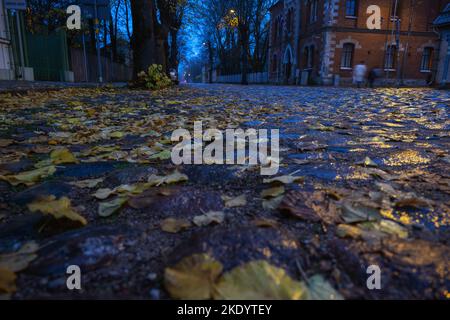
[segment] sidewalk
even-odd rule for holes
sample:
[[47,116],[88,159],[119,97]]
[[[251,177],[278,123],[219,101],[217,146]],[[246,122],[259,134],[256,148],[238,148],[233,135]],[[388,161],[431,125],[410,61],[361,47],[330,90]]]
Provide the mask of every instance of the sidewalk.
[[6,80],[0,80],[0,93],[15,92],[22,92],[32,90],[55,90],[67,88],[91,88],[111,86],[114,87],[124,87],[128,84],[124,82],[112,83],[89,83],[81,82],[77,83],[65,82],[35,81]]

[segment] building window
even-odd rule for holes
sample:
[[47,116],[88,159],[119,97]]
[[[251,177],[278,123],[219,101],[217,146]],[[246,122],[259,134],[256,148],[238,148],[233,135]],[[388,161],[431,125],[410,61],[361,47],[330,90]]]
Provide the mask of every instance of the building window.
[[385,69],[388,70],[392,70],[396,68],[396,63],[395,65],[397,54],[397,49],[395,45],[389,45],[388,47],[387,45],[385,56]]
[[318,2],[317,0],[316,0],[311,0],[310,3],[310,23],[313,23],[317,21]]
[[351,43],[347,43],[343,45],[343,47],[341,61],[341,68],[344,69],[351,69],[353,65],[353,58],[355,45]]
[[313,45],[305,47],[304,52],[304,65],[305,69],[312,69],[314,64],[314,46]]
[[421,64],[421,71],[431,71],[432,67],[432,60],[434,48],[430,47],[425,47],[423,53]]
[[356,17],[357,15],[357,9],[356,0],[347,0],[346,2],[345,15],[348,17]]

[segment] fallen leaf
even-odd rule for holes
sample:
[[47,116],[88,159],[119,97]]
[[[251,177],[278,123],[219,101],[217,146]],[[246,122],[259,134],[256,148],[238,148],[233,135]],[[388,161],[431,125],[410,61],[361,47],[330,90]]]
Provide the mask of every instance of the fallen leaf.
[[48,166],[33,170],[20,173],[16,175],[12,175],[4,176],[0,175],[0,180],[8,181],[11,185],[16,186],[20,184],[24,184],[28,186],[35,184],[36,182],[53,174],[56,170],[56,166]]
[[166,232],[171,233],[177,233],[183,230],[187,229],[191,227],[191,223],[188,220],[182,219],[167,218],[161,222],[161,229]]
[[290,184],[299,181],[304,181],[304,177],[298,176],[286,175],[282,175],[284,176],[274,177],[276,178],[265,179],[264,178],[263,183],[271,183],[276,182],[284,184]]
[[345,201],[341,207],[343,220],[347,223],[353,223],[358,222],[369,221],[380,220],[381,216],[379,210],[356,203],[353,203],[349,201]]
[[63,197],[58,200],[57,201],[55,196],[51,195],[52,196],[43,197],[27,205],[30,211],[34,212],[39,211],[45,214],[49,214],[57,219],[66,218],[73,221],[79,221],[82,225],[86,225],[87,223],[86,219],[72,209],[70,199],[66,197]]
[[99,215],[102,217],[108,217],[115,213],[122,208],[122,206],[128,201],[127,197],[118,197],[110,201],[104,202],[100,202],[98,210]]
[[289,277],[283,269],[271,265],[267,262],[263,260],[259,260],[250,262],[235,268],[222,276],[215,287],[214,294],[214,299],[235,300],[297,300],[306,299],[308,295],[308,289],[302,282],[296,281]]
[[107,198],[112,195],[115,191],[108,188],[101,188],[103,189],[98,189],[93,195],[94,197],[98,199],[103,200]]
[[364,157],[366,158],[362,161],[357,163],[358,165],[362,165],[368,167],[378,167],[378,166],[373,160],[368,157]]
[[90,188],[88,189],[94,188],[104,180],[104,178],[100,178],[96,179],[90,179],[78,181],[70,182],[69,184],[73,185],[80,188]]
[[0,293],[12,293],[16,291],[16,285],[15,283],[16,277],[15,273],[7,269],[1,268],[0,269]]
[[31,261],[37,258],[37,254],[36,253],[39,248],[38,243],[31,241],[24,244],[18,251],[10,253],[0,255],[0,269],[6,269],[12,272],[18,272],[26,269]]
[[171,174],[164,176],[152,175],[148,178],[148,182],[150,186],[159,186],[165,184],[171,184],[181,182],[188,181],[188,176],[184,174],[183,174],[176,170]]
[[313,195],[310,193],[301,192],[297,191],[291,191],[285,196],[283,198],[279,206],[278,205],[278,210],[282,213],[290,216],[308,221],[317,222],[321,221],[321,219],[313,209],[305,204],[308,199],[311,199]]
[[264,199],[262,203],[262,207],[267,210],[274,210],[278,208],[282,201],[284,197],[283,198],[283,195],[277,197],[269,199]]
[[51,162],[56,165],[61,164],[77,163],[78,161],[74,155],[66,148],[58,148],[60,149],[53,150],[50,155]]
[[363,228],[370,230],[374,230],[390,235],[394,235],[398,237],[399,238],[406,239],[408,236],[408,230],[404,227],[397,223],[393,221],[385,219],[382,220],[377,222],[371,222],[363,223],[361,224]]
[[210,211],[203,215],[195,216],[193,219],[194,224],[200,227],[209,225],[213,223],[218,224],[222,223],[224,220],[224,213],[220,211]]
[[247,204],[246,195],[244,194],[237,197],[234,197],[222,196],[222,198],[225,202],[225,206],[229,208],[233,207],[237,207],[244,206]]
[[275,187],[268,189],[266,189],[261,192],[261,197],[264,198],[274,198],[281,195],[285,192],[285,190],[284,186],[277,186],[279,187]]
[[315,275],[307,279],[309,280],[307,282],[309,300],[344,300],[342,296],[335,290],[327,280],[325,280],[323,276],[319,275]]
[[160,152],[149,157],[149,159],[153,159],[166,160],[171,158],[171,151],[169,150],[165,150],[161,152]]
[[277,221],[270,219],[262,218],[260,218],[252,221],[253,224],[258,227],[263,228],[276,228],[280,225],[279,224]]
[[124,137],[125,134],[123,132],[119,131],[114,131],[116,132],[112,132],[110,135],[110,138],[113,138],[118,139]]
[[14,140],[10,139],[0,139],[0,147],[6,147],[14,143]]
[[215,260],[206,254],[195,254],[181,260],[180,262],[173,267],[165,269],[164,278],[165,287],[172,298],[177,299],[198,300],[205,299],[210,299],[212,296],[214,283],[222,272],[223,268],[221,263]]

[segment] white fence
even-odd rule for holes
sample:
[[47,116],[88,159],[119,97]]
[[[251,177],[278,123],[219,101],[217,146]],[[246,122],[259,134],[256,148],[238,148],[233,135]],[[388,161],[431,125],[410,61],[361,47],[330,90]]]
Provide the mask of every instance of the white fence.
[[[268,83],[268,73],[266,72],[262,72],[260,73],[251,73],[247,75],[248,82],[256,84],[261,83]],[[216,81],[216,82],[221,83],[240,83],[242,78],[241,74],[236,74],[234,75],[225,75],[217,76]]]

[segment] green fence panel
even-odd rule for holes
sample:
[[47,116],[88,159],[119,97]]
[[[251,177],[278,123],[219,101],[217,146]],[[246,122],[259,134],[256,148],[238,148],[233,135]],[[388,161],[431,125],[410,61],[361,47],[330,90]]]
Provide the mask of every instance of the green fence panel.
[[66,35],[64,30],[60,30],[49,34],[33,34],[28,32],[26,33],[27,55],[28,65],[34,69],[34,74],[35,80],[50,81],[64,81],[64,73],[69,70]]

